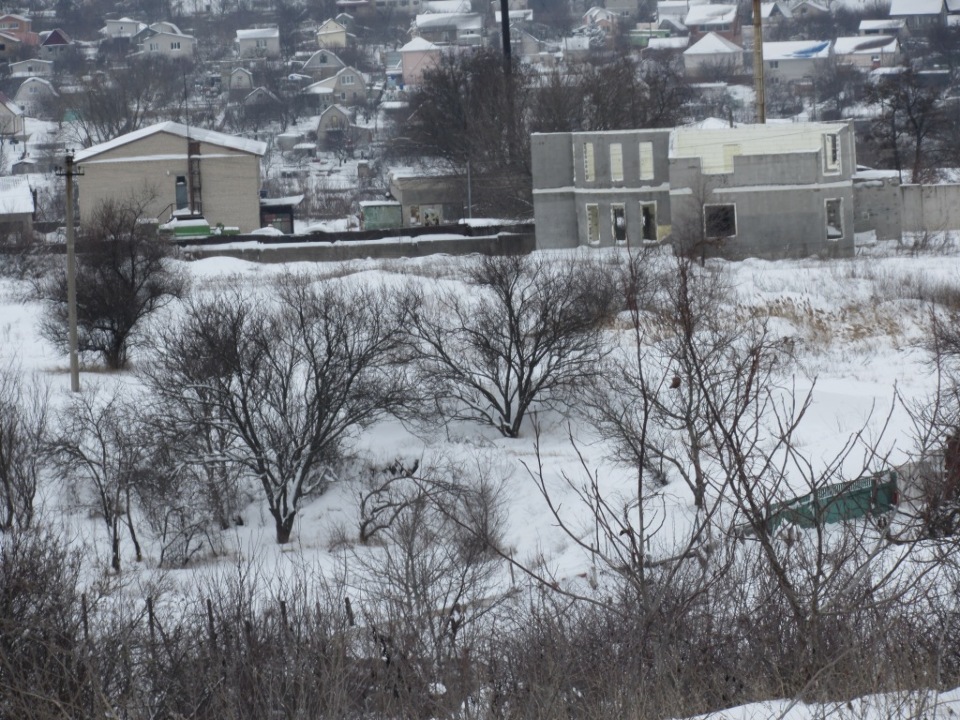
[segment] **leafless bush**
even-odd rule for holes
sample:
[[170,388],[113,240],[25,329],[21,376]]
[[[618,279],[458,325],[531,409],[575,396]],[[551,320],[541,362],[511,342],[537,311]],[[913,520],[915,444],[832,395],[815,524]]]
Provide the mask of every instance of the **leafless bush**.
[[21,370],[14,367],[0,369],[0,530],[25,529],[32,525],[35,511],[34,504],[39,479],[47,463],[46,445],[49,426],[49,390],[36,379],[28,381]]

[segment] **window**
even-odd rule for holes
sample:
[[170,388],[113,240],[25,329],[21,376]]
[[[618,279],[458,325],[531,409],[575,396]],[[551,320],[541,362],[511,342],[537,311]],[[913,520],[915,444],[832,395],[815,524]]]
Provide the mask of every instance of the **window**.
[[593,143],[584,143],[583,150],[584,174],[584,181],[589,182],[593,182],[595,178],[594,149]]
[[622,204],[611,204],[611,220],[613,240],[617,244],[625,244],[627,239],[626,230],[626,226],[625,206]]
[[149,50],[152,51],[159,51],[160,47],[159,43],[150,43],[149,46]]
[[256,48],[263,49],[267,48],[267,40],[265,39],[257,39],[256,38],[255,43]]
[[599,244],[600,237],[599,234],[599,208],[597,204],[586,204],[587,226],[587,237],[588,243],[594,245]]
[[839,141],[838,134],[825,134],[823,137],[823,161],[825,173],[838,173],[840,170],[840,156]]
[[609,148],[610,160],[610,171],[611,181],[616,182],[622,182],[624,178],[623,167],[623,162],[622,145],[619,143],[612,143]]
[[707,204],[703,206],[704,214],[704,226],[705,234],[708,239],[731,237],[737,235],[736,209],[734,204]]
[[658,232],[656,214],[656,202],[640,203],[641,219],[642,229],[641,227],[642,240],[649,242],[656,242],[658,239]]
[[837,240],[842,238],[844,234],[843,225],[842,199],[827,199],[825,202],[825,216],[826,236],[828,240]]
[[340,84],[343,85],[351,85],[355,84],[355,76],[349,74],[341,75]]
[[651,142],[644,142],[639,144],[639,176],[640,180],[650,180],[654,179],[654,169],[653,146]]
[[173,50],[177,50],[177,51],[181,49],[181,45],[180,41],[171,41],[170,44],[170,49]]
[[779,67],[779,61],[769,61],[767,66],[771,69],[778,69]]

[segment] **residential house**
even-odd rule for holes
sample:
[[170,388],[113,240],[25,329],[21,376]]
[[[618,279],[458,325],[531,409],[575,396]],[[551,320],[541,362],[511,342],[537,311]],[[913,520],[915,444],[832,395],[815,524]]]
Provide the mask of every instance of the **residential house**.
[[139,52],[146,54],[157,54],[171,58],[181,58],[188,59],[194,56],[196,48],[196,41],[194,37],[186,34],[163,31],[150,34],[144,38],[139,46]]
[[239,57],[244,58],[267,58],[272,59],[279,58],[281,54],[279,31],[277,27],[261,28],[236,30],[236,39]]
[[347,66],[331,77],[317,82],[310,85],[303,90],[304,94],[315,99],[313,103],[316,110],[321,111],[334,104],[349,106],[360,104],[366,101],[367,96],[366,77],[354,68]]
[[708,33],[712,32],[732,41],[736,41],[740,35],[740,22],[737,4],[710,4],[690,7],[684,18],[683,23],[690,31],[691,38],[694,42]]
[[21,45],[30,46],[34,46],[38,44],[39,37],[32,29],[32,20],[28,17],[17,14],[7,13],[0,15],[0,34],[7,37],[12,38]]
[[697,3],[691,3],[686,0],[659,0],[657,3],[657,18],[658,22],[669,19],[676,23],[682,27],[684,18],[687,14],[692,4],[706,4],[705,2]]
[[238,67],[232,69],[226,77],[226,90],[230,93],[236,93],[246,95],[254,88],[254,82],[253,73],[247,68]]
[[465,46],[478,46],[482,44],[484,27],[482,16],[478,13],[429,13],[416,15],[412,30],[413,35],[437,44],[453,44]]
[[683,53],[685,74],[692,78],[714,78],[719,74],[727,76],[743,73],[743,48],[724,37],[712,32],[708,33]]
[[852,177],[856,164],[852,127],[845,123],[796,123],[730,127],[711,124],[665,130],[535,134],[531,138],[534,207],[538,248],[625,246],[664,241],[685,252],[736,258],[751,256],[771,257],[848,256],[854,252],[854,196]]
[[909,30],[916,31],[938,25],[945,25],[947,21],[948,10],[946,0],[892,0],[889,13],[890,18],[905,20]]
[[60,95],[48,79],[37,77],[31,77],[24,80],[19,87],[14,97],[14,101],[28,116],[44,118],[51,116],[51,108]]
[[53,74],[53,61],[36,59],[29,59],[10,63],[10,77],[15,78],[38,77],[51,77]]
[[107,20],[105,26],[100,29],[100,33],[110,39],[121,38],[132,38],[147,26],[146,24],[128,17],[116,19],[111,19]]
[[882,35],[892,36],[901,39],[906,33],[906,20],[903,18],[887,18],[883,19],[867,19],[861,20],[859,27],[859,33],[861,36]]
[[764,27],[775,27],[779,25],[783,22],[792,18],[793,14],[788,5],[780,0],[775,0],[771,2],[761,2],[760,6],[761,20]]
[[348,43],[348,32],[346,27],[333,19],[329,19],[320,25],[316,32],[317,44],[322,49],[333,49],[346,47]]
[[33,224],[33,218],[35,211],[35,198],[27,178],[22,176],[0,177],[0,234],[5,240],[16,236],[26,240],[32,236]]
[[0,59],[5,59],[7,60],[21,56],[21,49],[25,45],[19,37],[0,31]]
[[535,134],[531,136],[533,196],[538,248],[561,248],[582,246],[640,245],[660,241],[669,234],[671,222],[668,150],[671,130],[667,129],[585,133],[563,133]]
[[371,136],[370,130],[359,126],[354,123],[354,113],[352,109],[337,105],[332,105],[324,110],[319,117],[316,130],[317,146],[321,149],[329,152],[346,151],[351,152],[370,143]]
[[24,132],[24,110],[18,105],[4,94],[0,92],[0,135],[3,138],[13,138],[22,137]]
[[56,29],[39,33],[39,44],[38,53],[41,59],[53,60],[59,57],[75,45],[73,41],[62,29]]
[[619,14],[612,11],[606,8],[594,6],[589,9],[582,17],[582,24],[589,27],[598,27],[608,34],[612,34],[616,29],[621,18]]
[[793,18],[802,19],[818,17],[825,17],[830,15],[830,9],[826,4],[812,0],[803,0],[792,7],[791,11]]
[[861,36],[837,38],[834,42],[833,49],[834,57],[839,64],[851,65],[863,70],[867,71],[882,67],[892,67],[899,66],[901,61],[900,44],[896,37],[879,35],[873,36]]
[[333,51],[322,49],[311,55],[301,68],[302,73],[311,77],[315,80],[322,80],[333,76],[343,68],[347,66]]
[[103,202],[136,196],[153,198],[146,207],[146,214],[165,222],[178,210],[203,216],[211,225],[222,224],[247,233],[260,227],[260,159],[266,151],[265,143],[171,122],[162,122],[78,152],[74,158],[85,174],[78,179],[80,216],[88,218]]
[[409,85],[414,86],[419,83],[424,72],[429,69],[437,66],[441,58],[443,51],[441,47],[419,36],[400,48],[402,76],[402,81],[405,86]]
[[765,67],[765,75],[767,79],[785,82],[795,82],[813,78],[821,68],[825,66],[831,55],[831,43],[827,41],[788,41],[784,42],[763,42],[763,59]]

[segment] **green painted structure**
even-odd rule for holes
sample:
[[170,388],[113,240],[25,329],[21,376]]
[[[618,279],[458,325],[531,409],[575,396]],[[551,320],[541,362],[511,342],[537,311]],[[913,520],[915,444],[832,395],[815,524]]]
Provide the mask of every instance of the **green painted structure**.
[[[824,486],[812,492],[790,500],[769,505],[764,522],[767,532],[773,535],[783,524],[791,524],[803,528],[812,528],[819,525],[846,521],[868,516],[877,516],[892,512],[899,503],[900,497],[897,473],[891,469],[851,481]],[[739,526],[740,534],[746,536],[755,535],[754,528],[749,522]]]

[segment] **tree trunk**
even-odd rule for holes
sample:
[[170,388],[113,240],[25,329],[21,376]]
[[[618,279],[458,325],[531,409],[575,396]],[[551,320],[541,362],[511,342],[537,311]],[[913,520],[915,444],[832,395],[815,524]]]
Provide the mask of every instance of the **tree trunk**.
[[112,531],[112,553],[111,566],[116,573],[120,574],[121,570],[120,551],[120,546],[119,527],[115,525]]
[[289,543],[295,518],[296,513],[295,511],[284,517],[280,517],[278,513],[275,516],[276,532],[277,544],[283,544]]

